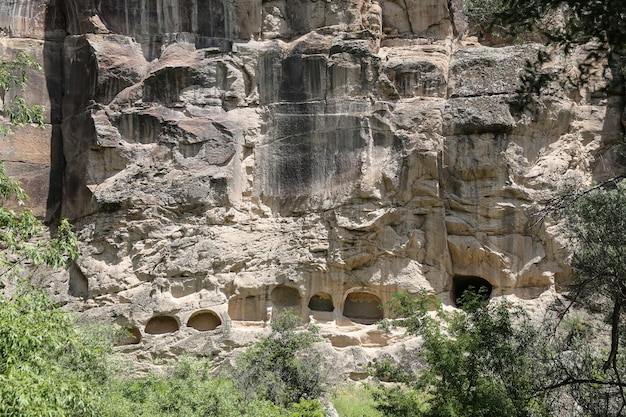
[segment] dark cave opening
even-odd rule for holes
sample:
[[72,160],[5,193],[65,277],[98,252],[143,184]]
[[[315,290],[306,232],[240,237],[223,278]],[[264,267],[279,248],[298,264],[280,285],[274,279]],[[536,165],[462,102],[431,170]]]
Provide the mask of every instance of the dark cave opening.
[[308,308],[313,311],[331,312],[334,311],[334,307],[332,297],[329,293],[321,292],[317,293],[311,297],[308,304]]
[[478,295],[479,299],[486,301],[490,298],[493,288],[492,284],[483,278],[476,276],[455,276],[453,279],[453,283],[451,293],[452,301],[456,307],[463,308],[463,304],[462,300],[463,294],[467,291]]
[[362,292],[359,291],[348,294],[344,302],[343,315],[356,323],[365,324],[372,324],[383,318],[383,311],[380,307],[382,303],[380,299],[377,295],[367,292]]

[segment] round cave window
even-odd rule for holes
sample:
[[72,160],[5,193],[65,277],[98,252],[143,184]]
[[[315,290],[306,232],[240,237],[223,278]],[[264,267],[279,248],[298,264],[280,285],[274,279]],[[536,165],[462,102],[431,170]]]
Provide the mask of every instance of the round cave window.
[[374,294],[366,292],[354,292],[347,295],[344,305],[343,315],[354,322],[362,324],[372,324],[383,318],[383,310],[380,308],[381,302],[380,298]]
[[463,308],[463,297],[466,292],[475,294],[480,300],[485,301],[489,299],[494,286],[486,280],[476,276],[455,276],[453,279],[452,292],[451,290],[454,305],[460,308]]
[[313,311],[330,312],[334,311],[334,307],[332,297],[330,294],[321,292],[322,293],[317,293],[311,297],[308,304],[308,308]]
[[146,325],[145,332],[149,334],[161,334],[172,333],[178,331],[179,327],[178,321],[174,317],[170,316],[155,316],[150,319]]
[[191,315],[186,325],[200,331],[207,331],[214,330],[222,324],[220,317],[212,311],[201,311]]

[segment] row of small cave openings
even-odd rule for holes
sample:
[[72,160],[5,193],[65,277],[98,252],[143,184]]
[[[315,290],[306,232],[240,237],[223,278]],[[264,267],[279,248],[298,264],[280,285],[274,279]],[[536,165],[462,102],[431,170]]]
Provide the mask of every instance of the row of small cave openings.
[[270,319],[269,314],[289,309],[299,314],[304,310],[306,315],[311,315],[315,318],[331,320],[342,316],[356,323],[365,324],[372,324],[384,317],[381,298],[369,290],[350,290],[343,296],[341,314],[338,313],[335,302],[331,294],[324,292],[316,292],[309,298],[305,308],[300,291],[296,288],[284,285],[278,285],[269,292],[263,292],[259,294],[243,296],[232,299],[229,303],[229,317],[235,321],[265,321]]
[[[209,331],[214,330],[222,324],[222,320],[218,314],[210,310],[200,310],[191,315],[187,322],[187,327],[193,328],[199,331]],[[144,330],[146,334],[156,335],[177,332],[180,328],[180,324],[176,317],[169,315],[155,315],[147,323]],[[134,326],[127,329],[129,334],[118,342],[119,345],[125,345],[136,344],[140,342],[142,338],[141,331]]]
[[[384,317],[381,299],[373,292],[356,290],[347,293],[343,302],[343,308],[342,315],[355,323],[366,324],[373,324]],[[267,320],[267,309],[263,308],[262,297],[258,295],[251,295],[243,298],[237,298],[229,304],[229,316],[236,321],[260,321]],[[489,298],[493,289],[492,285],[485,279],[475,276],[455,276],[452,283],[451,296],[454,304],[459,307],[462,295],[467,291],[473,292],[485,298]],[[292,309],[297,312],[301,306],[302,296],[297,288],[282,285],[278,285],[270,293],[271,306],[278,311]],[[187,322],[187,327],[193,328],[199,331],[213,331],[223,323],[218,314],[210,310],[201,310],[192,314]],[[179,330],[180,326],[178,321],[175,317],[168,315],[158,315],[151,318],[146,325],[145,334],[160,334],[173,333]],[[310,297],[307,306],[311,313],[326,313],[330,318],[335,311],[335,306],[332,296],[325,292],[319,292]],[[141,333],[137,327],[131,327],[129,336],[120,344],[132,344],[139,343],[141,339]]]

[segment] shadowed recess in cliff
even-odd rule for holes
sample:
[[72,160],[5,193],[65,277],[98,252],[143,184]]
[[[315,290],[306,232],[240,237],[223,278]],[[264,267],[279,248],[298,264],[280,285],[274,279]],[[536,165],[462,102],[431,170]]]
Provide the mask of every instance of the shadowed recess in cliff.
[[329,293],[321,292],[317,293],[311,297],[308,304],[308,308],[313,311],[330,312],[334,311],[334,307],[332,297]]
[[118,346],[135,345],[141,343],[142,337],[140,330],[135,326],[130,326],[126,325],[124,329],[126,333],[119,338],[114,345]]
[[145,329],[145,333],[158,335],[159,334],[173,333],[179,330],[179,324],[176,318],[171,316],[162,315],[158,315],[151,318],[146,325]]
[[61,127],[62,118],[63,76],[59,70],[62,66],[63,44],[66,35],[67,25],[66,13],[61,0],[53,0],[47,3],[44,22],[44,35],[43,66],[49,102],[49,121],[51,125],[50,150],[50,166],[45,218],[46,222],[54,222],[60,219],[63,189],[63,176],[65,161],[63,155],[63,139]]
[[462,308],[463,304],[461,299],[465,292],[470,292],[478,295],[482,299],[486,300],[490,298],[493,288],[492,284],[480,277],[474,276],[455,276],[453,279],[453,283],[451,293],[452,299],[455,306]]
[[377,295],[368,292],[356,291],[348,294],[344,302],[343,315],[356,323],[365,324],[372,324],[384,317],[383,311],[381,307],[382,303],[380,299]]
[[199,331],[207,331],[214,330],[223,323],[220,318],[215,312],[208,310],[202,310],[196,312],[192,314],[187,323],[187,326],[195,329]]
[[301,296],[299,290],[295,288],[283,285],[279,285],[273,289],[271,293],[271,300],[273,305],[277,310],[290,309],[294,310],[297,314],[301,313],[299,311],[301,303]]

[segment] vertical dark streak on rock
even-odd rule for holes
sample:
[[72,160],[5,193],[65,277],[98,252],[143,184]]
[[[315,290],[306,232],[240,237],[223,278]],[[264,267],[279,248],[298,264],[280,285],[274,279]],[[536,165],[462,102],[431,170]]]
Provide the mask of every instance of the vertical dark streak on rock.
[[48,192],[45,217],[46,222],[53,224],[60,219],[63,188],[63,179],[65,164],[63,153],[63,138],[61,124],[63,118],[62,105],[62,98],[64,89],[63,82],[62,48],[64,39],[66,35],[67,21],[65,10],[65,5],[62,0],[50,0],[46,7],[44,34],[44,59],[43,66],[47,89],[49,95],[51,132],[50,147],[50,168]]

